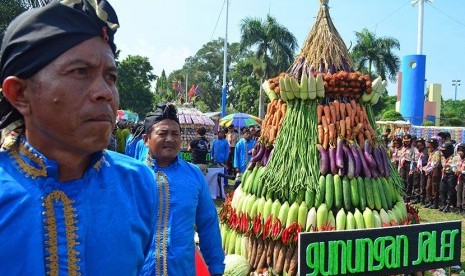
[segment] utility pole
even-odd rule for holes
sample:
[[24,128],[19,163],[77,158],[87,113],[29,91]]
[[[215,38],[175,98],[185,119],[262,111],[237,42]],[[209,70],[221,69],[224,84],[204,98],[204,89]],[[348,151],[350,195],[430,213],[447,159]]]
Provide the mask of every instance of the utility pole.
[[423,28],[424,8],[424,2],[427,2],[432,3],[432,0],[415,0],[411,1],[412,6],[415,6],[418,2],[419,6],[418,23],[417,48],[417,54],[420,55],[422,54],[423,34]]
[[223,84],[221,102],[222,109],[221,110],[221,116],[224,117],[226,116],[226,100],[227,84],[227,80],[226,76],[227,74],[227,60],[228,30],[228,16],[229,4],[229,0],[226,0],[226,27],[224,43],[224,56],[223,77]]
[[452,80],[452,86],[456,87],[455,88],[455,97],[454,99],[456,102],[457,98],[457,90],[458,86],[462,85],[461,84],[461,80]]

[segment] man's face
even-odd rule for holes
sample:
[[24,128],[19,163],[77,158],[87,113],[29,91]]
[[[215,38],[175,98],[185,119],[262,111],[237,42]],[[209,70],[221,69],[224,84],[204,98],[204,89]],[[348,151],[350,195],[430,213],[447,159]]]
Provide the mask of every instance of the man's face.
[[424,147],[423,143],[419,142],[417,144],[417,148],[419,151],[423,151],[425,147]]
[[117,109],[119,105],[119,95],[116,87],[117,71],[111,47],[98,36],[81,43],[65,52],[37,73],[30,79],[26,81],[27,85],[24,92],[30,99],[30,114],[25,116],[26,124],[26,134],[29,141],[40,150],[46,150],[51,148],[72,151],[82,154],[89,154],[103,149],[108,145],[110,136],[114,127]]
[[251,139],[251,133],[249,131],[245,131],[243,135],[244,139],[249,140]]
[[160,166],[164,166],[169,165],[177,156],[181,146],[181,138],[180,127],[178,123],[170,119],[165,119],[153,125],[151,131],[145,138],[145,143],[149,149],[151,156],[156,159]]
[[224,139],[225,138],[225,134],[223,132],[219,132],[218,135],[218,139]]

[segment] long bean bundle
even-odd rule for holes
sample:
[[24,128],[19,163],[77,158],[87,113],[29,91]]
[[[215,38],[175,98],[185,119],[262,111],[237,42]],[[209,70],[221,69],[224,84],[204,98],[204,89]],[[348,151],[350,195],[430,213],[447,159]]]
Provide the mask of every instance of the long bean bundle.
[[316,121],[317,117],[316,112],[316,101],[312,100],[306,100],[296,99],[288,101],[288,108],[281,132],[276,141],[274,152],[262,176],[263,181],[268,190],[274,193],[276,197],[285,200],[290,199],[293,192],[295,194],[305,190],[309,184],[315,191],[318,182],[319,170],[319,160],[317,155],[316,142],[317,132]]

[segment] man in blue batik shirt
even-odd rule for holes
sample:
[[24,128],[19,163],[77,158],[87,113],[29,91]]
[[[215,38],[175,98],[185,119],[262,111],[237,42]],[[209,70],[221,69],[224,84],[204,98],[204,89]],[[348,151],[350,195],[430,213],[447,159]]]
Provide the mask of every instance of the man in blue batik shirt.
[[115,122],[119,99],[116,87],[117,69],[114,56],[116,48],[113,42],[113,34],[118,26],[115,12],[106,1],[77,1],[55,2],[43,7],[27,11],[16,18],[6,29],[0,51],[0,79],[3,91],[0,95],[0,130],[8,132],[11,127],[21,125],[21,130],[17,140],[0,153],[0,275],[139,275],[153,239],[157,202],[157,194],[153,171],[143,164],[123,155],[106,150]]
[[211,195],[203,174],[198,167],[181,159],[178,155],[181,145],[181,131],[176,109],[173,105],[158,104],[155,112],[147,115],[144,123],[145,127],[145,133],[144,140],[149,150],[146,161],[156,174],[159,195],[156,231],[150,253],[143,268],[142,275],[181,275],[186,276],[195,274],[195,255],[194,228],[198,233],[200,243],[200,250],[211,275],[221,275],[224,271],[224,253],[222,249],[218,217]]
[[247,165],[251,158],[251,156],[250,152],[253,148],[255,144],[255,140],[253,138],[249,129],[248,128],[244,128],[242,132],[243,137],[240,139],[236,145],[235,150],[234,163],[234,167],[238,169],[239,173],[242,174],[244,173],[247,167]]

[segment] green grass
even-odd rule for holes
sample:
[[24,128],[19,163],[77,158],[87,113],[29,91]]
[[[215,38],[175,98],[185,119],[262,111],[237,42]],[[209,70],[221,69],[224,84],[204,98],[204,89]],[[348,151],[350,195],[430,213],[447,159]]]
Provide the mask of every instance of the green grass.
[[444,213],[438,210],[422,208],[418,205],[416,206],[419,207],[419,214],[421,223],[429,223],[460,220],[462,221],[461,238],[461,257],[462,267],[464,267],[465,257],[465,218],[463,215],[459,215],[454,213]]

